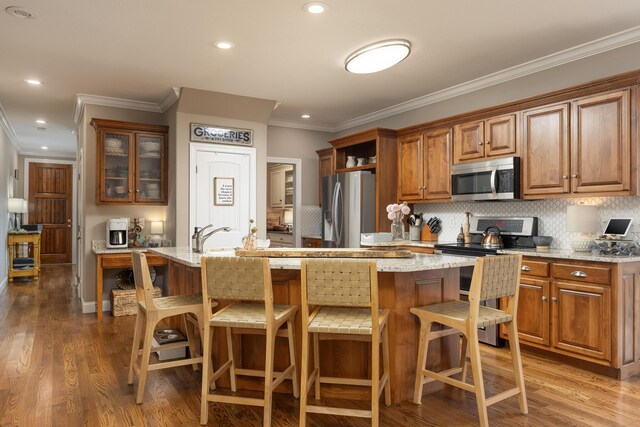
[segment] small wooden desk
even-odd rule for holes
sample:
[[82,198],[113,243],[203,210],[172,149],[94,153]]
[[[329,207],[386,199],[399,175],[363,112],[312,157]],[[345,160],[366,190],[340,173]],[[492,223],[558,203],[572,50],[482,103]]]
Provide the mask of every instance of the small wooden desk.
[[[103,288],[103,273],[104,269],[113,269],[132,268],[132,263],[131,252],[126,253],[104,253],[96,254],[96,303],[97,317],[98,321],[102,321],[103,315],[103,302],[102,298]],[[149,266],[163,266],[167,265],[167,261],[164,257],[147,253],[147,261]]]
[[[41,231],[31,231],[27,232],[9,232],[7,241],[9,249],[8,280],[12,282],[14,277],[24,277],[33,276],[34,280],[38,280],[40,265],[40,241]],[[14,270],[13,262],[16,257],[16,244],[21,243],[33,244],[33,257],[34,263],[33,268]]]

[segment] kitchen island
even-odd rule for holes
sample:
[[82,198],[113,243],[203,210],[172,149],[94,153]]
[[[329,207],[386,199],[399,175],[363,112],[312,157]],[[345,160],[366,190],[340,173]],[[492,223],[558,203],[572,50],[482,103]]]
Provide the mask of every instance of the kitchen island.
[[[411,258],[377,260],[380,307],[390,309],[389,328],[392,403],[412,399],[415,378],[419,322],[408,310],[412,307],[459,299],[459,268],[475,264],[475,257],[413,254]],[[327,341],[320,345],[323,375],[365,378],[370,375],[370,352],[367,348],[370,344],[358,342]],[[149,250],[168,259],[169,295],[201,293],[200,260],[203,255],[191,252],[189,248],[154,248]],[[274,303],[285,303],[299,306],[301,301],[300,258],[269,258],[273,285]],[[459,346],[457,337],[450,336],[431,342],[428,363],[431,369],[445,369],[459,362]],[[255,336],[237,336],[236,357],[244,367],[262,369],[264,365],[265,344],[264,338]],[[367,400],[370,392],[366,389],[346,386],[328,386],[323,386],[323,396]],[[214,366],[219,366],[226,361],[227,350],[224,334],[216,333],[212,349]],[[288,349],[285,342],[276,342],[276,370],[288,364]],[[261,384],[251,378],[239,378],[238,387],[248,389],[261,389]],[[301,355],[301,321],[299,311],[295,321],[298,363]],[[235,256],[235,251],[210,251],[204,256]],[[289,391],[290,386],[287,382],[280,385],[276,391]],[[228,387],[227,378],[223,376],[218,382],[221,387]],[[227,301],[219,301],[218,309],[227,305]],[[431,387],[441,387],[436,382]],[[425,391],[434,389],[425,386]]]

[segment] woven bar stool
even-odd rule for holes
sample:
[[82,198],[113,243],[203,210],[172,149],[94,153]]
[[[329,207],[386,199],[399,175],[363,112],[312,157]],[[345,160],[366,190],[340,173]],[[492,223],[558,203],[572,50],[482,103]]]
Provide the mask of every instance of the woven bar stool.
[[[202,303],[202,297],[198,295],[184,295],[153,298],[153,287],[145,253],[132,252],[132,260],[137,300],[137,313],[129,369],[128,384],[132,386],[134,378],[134,370],[139,376],[139,380],[136,398],[136,403],[142,403],[146,381],[148,371],[163,369],[192,364],[196,368],[198,363],[202,363],[203,359],[201,355],[196,354],[194,337],[186,318],[187,314],[193,314],[197,320],[201,338],[202,336],[205,320]],[[152,339],[155,328],[159,321],[165,318],[179,315],[182,316],[188,341],[164,344],[152,347]],[[151,351],[176,349],[189,346],[190,358],[149,364]],[[143,328],[144,332],[143,347],[140,349]],[[138,356],[142,357],[138,366]]]
[[[479,257],[475,265],[469,295],[469,302],[453,301],[409,309],[412,313],[419,317],[421,323],[420,338],[414,394],[414,402],[420,405],[422,398],[423,384],[437,380],[475,393],[481,426],[488,426],[487,407],[512,396],[518,395],[521,414],[527,414],[528,410],[516,322],[522,255],[503,255],[492,257]],[[488,398],[485,397],[477,328],[505,323],[508,334],[512,359],[515,387]],[[454,368],[439,372],[435,372],[425,369],[429,341],[443,336],[461,333],[463,334],[460,362],[460,367]],[[506,311],[481,306],[480,301],[510,296]],[[473,385],[466,383],[466,359],[467,345],[469,349],[473,379]],[[453,328],[431,333],[431,327],[434,322]],[[456,380],[450,376],[461,373],[461,380]]]
[[[302,260],[302,354],[300,414],[300,426],[306,426],[306,412],[370,418],[374,427],[379,425],[379,402],[381,391],[385,390],[385,403],[388,407],[392,403],[389,382],[389,346],[387,322],[389,315],[389,309],[379,310],[376,262],[360,260],[322,259]],[[372,350],[371,359],[371,379],[357,379],[324,377],[320,375],[319,339],[370,341]],[[307,405],[307,394],[315,382],[315,399],[320,399],[320,383],[327,383],[366,386],[371,387],[371,410],[360,410],[322,406]],[[309,377],[308,371],[309,347],[309,333],[314,337],[314,368]],[[380,344],[382,344],[383,362],[383,374],[380,378]],[[310,306],[316,306],[310,315]]]
[[[216,402],[260,406],[264,407],[263,426],[271,426],[272,391],[287,378],[293,381],[293,394],[297,398],[299,394],[296,366],[295,344],[293,322],[297,310],[297,306],[273,304],[273,296],[271,276],[268,258],[249,258],[203,257],[201,264],[204,310],[210,312],[209,305],[212,299],[240,301],[251,301],[233,303],[214,313],[205,324],[204,333],[204,356],[203,374],[201,405],[201,424],[206,425],[208,421],[208,402]],[[256,332],[266,334],[265,371],[238,368],[234,359],[232,333],[241,334],[255,334]],[[215,380],[229,370],[232,391],[236,393],[236,375],[265,377],[264,394],[263,399],[224,395],[210,392],[210,388],[215,389]],[[215,327],[221,327],[226,329],[228,353],[228,361],[212,374],[208,367],[211,363],[211,330]],[[275,341],[276,337],[288,337],[290,365],[282,372],[273,372]],[[286,323],[286,329],[281,329]]]

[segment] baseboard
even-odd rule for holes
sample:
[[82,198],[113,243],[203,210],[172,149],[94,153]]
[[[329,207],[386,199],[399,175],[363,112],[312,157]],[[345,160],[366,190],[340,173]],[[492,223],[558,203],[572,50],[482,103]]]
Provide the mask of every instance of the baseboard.
[[[88,301],[88,302],[83,299],[81,300],[82,306],[82,311],[84,314],[89,313],[94,313],[98,310],[96,310],[96,305],[95,301]],[[103,300],[103,312],[106,311],[110,311],[111,307],[111,305],[110,300]]]
[[6,275],[3,280],[0,283],[0,291],[6,286],[8,277]]

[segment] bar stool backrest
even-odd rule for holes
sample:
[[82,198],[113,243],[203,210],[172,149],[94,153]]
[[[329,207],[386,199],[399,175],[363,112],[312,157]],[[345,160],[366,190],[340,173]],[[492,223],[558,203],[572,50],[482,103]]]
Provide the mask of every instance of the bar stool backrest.
[[145,253],[135,252],[131,252],[132,258],[132,263],[136,293],[136,296],[138,303],[144,302],[147,312],[157,311],[157,308],[154,303],[153,294],[153,286]]
[[[376,295],[377,293],[377,279],[375,262],[360,260],[328,259],[311,259],[303,261],[306,266],[306,291],[308,303],[312,305],[356,307],[372,307],[372,288],[374,284]],[[375,297],[377,304],[377,295]]]
[[[470,300],[472,295],[479,295],[479,301],[516,295],[519,285],[522,259],[522,255],[503,255],[488,257],[481,257],[477,259],[472,280],[470,292]],[[474,287],[480,286],[479,292]]]
[[[203,270],[203,289],[206,285],[206,293],[209,299],[227,300],[265,301],[267,289],[271,289],[271,277],[267,258],[249,257],[203,257],[201,263]],[[269,295],[268,299],[273,298]]]

